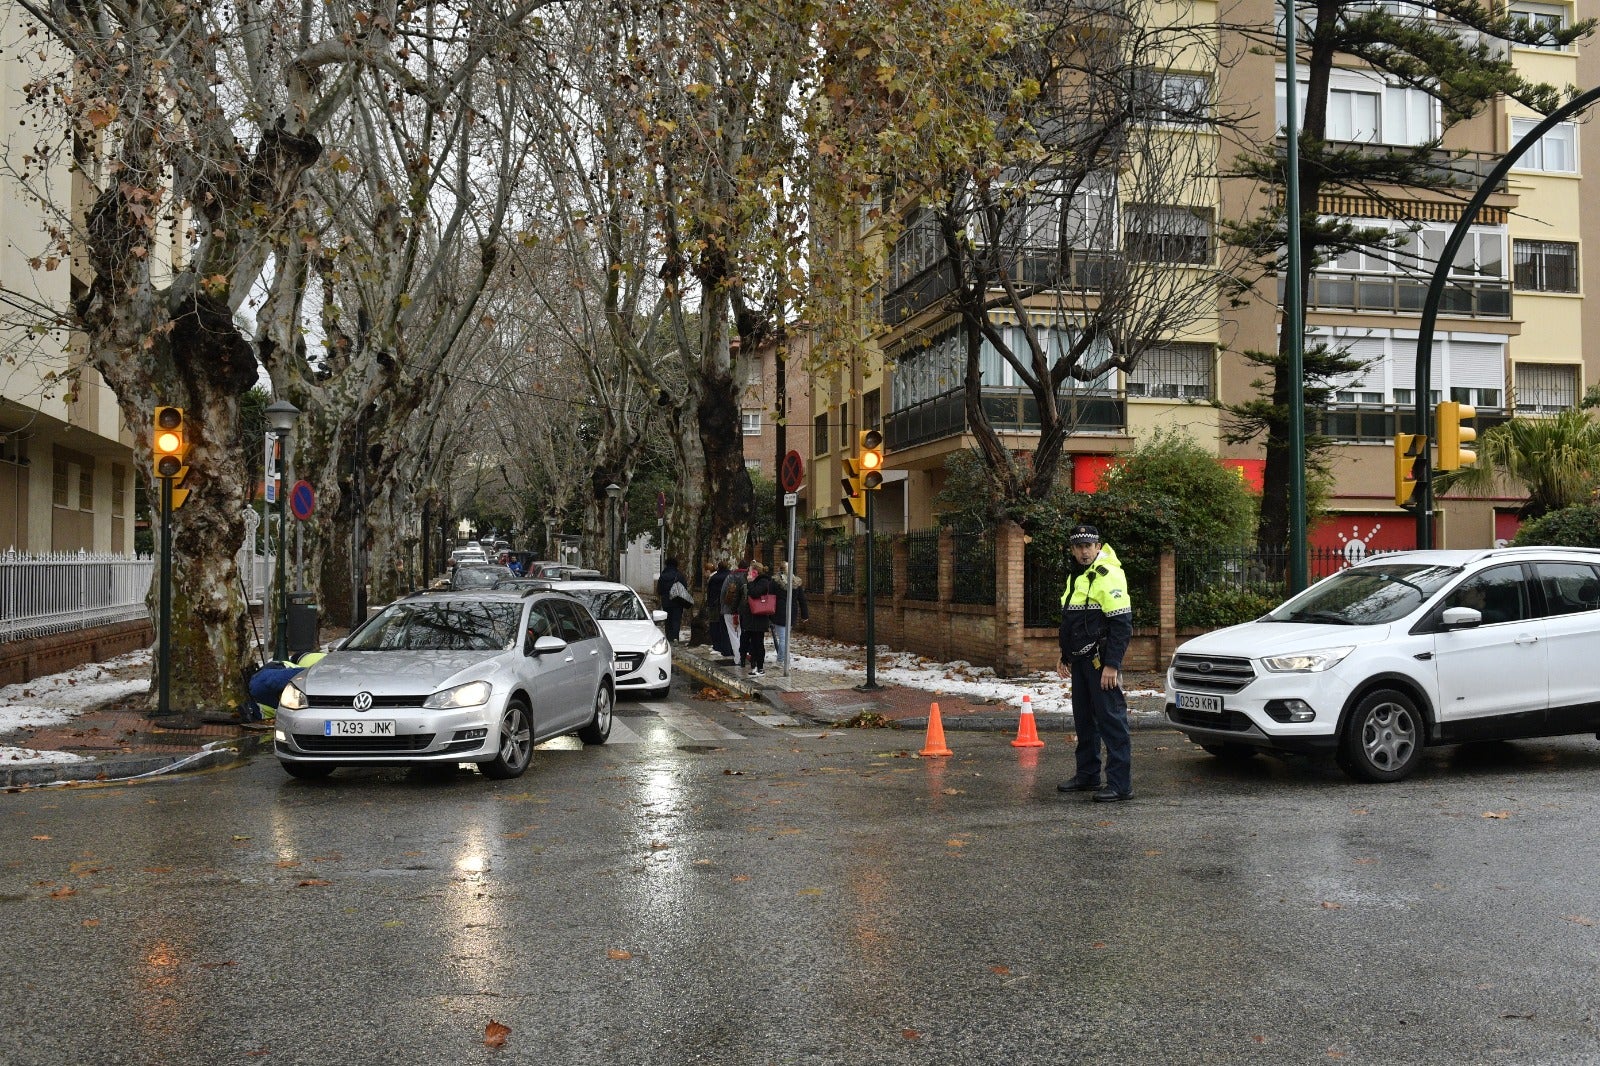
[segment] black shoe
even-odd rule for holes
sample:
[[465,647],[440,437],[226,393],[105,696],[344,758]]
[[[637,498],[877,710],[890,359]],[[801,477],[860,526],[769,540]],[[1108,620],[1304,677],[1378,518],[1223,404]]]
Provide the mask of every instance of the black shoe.
[[1131,800],[1133,796],[1132,790],[1120,793],[1108,787],[1096,792],[1093,798],[1095,802],[1118,802]]
[[1085,781],[1078,778],[1057,786],[1057,791],[1065,793],[1085,791],[1093,791],[1100,790],[1103,786],[1097,781]]

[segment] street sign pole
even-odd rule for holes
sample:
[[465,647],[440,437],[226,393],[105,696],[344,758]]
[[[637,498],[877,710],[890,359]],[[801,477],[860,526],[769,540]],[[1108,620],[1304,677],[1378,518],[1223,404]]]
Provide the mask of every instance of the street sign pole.
[[161,477],[161,579],[159,609],[158,690],[157,715],[165,716],[171,714],[169,682],[171,662],[170,641],[172,622],[171,588],[172,584],[172,477]]
[[787,571],[790,583],[789,593],[785,598],[785,615],[783,623],[786,635],[781,665],[782,673],[786,678],[789,674],[789,644],[793,637],[794,602],[797,579],[795,568],[795,551],[796,515],[798,496],[796,492],[788,492],[783,499],[788,511],[788,534],[786,544]]
[[877,690],[880,686],[876,682],[875,659],[875,507],[874,502],[875,492],[867,491],[866,495],[866,600],[865,629],[866,651],[866,681],[860,688],[865,691]]

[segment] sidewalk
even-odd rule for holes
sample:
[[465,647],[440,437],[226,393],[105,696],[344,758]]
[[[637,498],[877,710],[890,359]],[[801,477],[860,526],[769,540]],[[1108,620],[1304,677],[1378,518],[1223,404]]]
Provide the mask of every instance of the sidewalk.
[[[1039,732],[1071,732],[1070,682],[1050,673],[998,679],[991,670],[962,662],[938,663],[910,654],[880,648],[874,670],[877,691],[861,691],[865,678],[865,648],[797,635],[790,640],[790,670],[786,677],[769,650],[764,677],[752,678],[705,646],[674,648],[675,669],[689,678],[746,698],[763,700],[782,714],[825,725],[877,725],[920,730],[926,727],[931,705],[937,702],[945,729],[1016,731],[1024,695],[1029,696]],[[1124,674],[1131,728],[1166,728],[1162,675],[1154,673]]]

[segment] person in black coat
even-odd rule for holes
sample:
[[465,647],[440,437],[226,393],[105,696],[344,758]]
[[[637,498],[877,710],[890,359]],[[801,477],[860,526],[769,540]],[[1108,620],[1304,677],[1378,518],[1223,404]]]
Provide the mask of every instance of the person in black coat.
[[706,579],[706,603],[710,612],[709,617],[710,640],[713,649],[724,657],[730,664],[735,658],[735,652],[732,646],[727,628],[723,620],[721,605],[724,586],[731,573],[726,559],[720,559]]
[[750,562],[747,572],[745,594],[739,609],[740,657],[742,661],[748,661],[750,667],[749,676],[756,677],[764,676],[766,635],[772,616],[754,613],[751,608],[751,601],[774,593],[774,586],[758,562]]
[[688,581],[679,568],[677,558],[667,558],[656,583],[656,591],[660,604],[667,614],[665,633],[671,643],[677,643],[680,637],[683,614],[687,606],[692,606],[692,599],[687,603],[681,599],[675,599],[672,594],[675,585],[683,585],[683,591],[687,591]]
[[772,578],[773,590],[777,596],[777,610],[770,621],[777,661],[781,666],[785,659],[788,644],[789,626],[809,622],[809,611],[806,596],[800,581],[790,573],[786,562],[778,562],[777,572]]

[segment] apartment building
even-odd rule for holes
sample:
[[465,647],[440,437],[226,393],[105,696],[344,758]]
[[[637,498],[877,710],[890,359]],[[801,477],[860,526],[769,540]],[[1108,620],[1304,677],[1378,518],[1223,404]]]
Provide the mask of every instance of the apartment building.
[[[67,331],[33,329],[67,308],[74,282],[72,265],[47,246],[45,210],[20,186],[13,163],[34,148],[39,134],[30,125],[8,121],[0,138],[7,165],[0,168],[0,291],[6,295],[0,314],[0,549],[34,554],[71,551],[130,554],[134,551],[135,473],[131,434],[126,431],[114,396],[94,371],[75,372],[82,359],[82,344]],[[36,72],[30,61],[49,45],[37,37],[27,50],[7,49],[0,56],[0,115],[26,114],[23,86]],[[69,192],[75,205],[84,202],[83,175],[69,169],[63,152],[38,176],[36,187]],[[0,33],[7,42],[23,38],[29,18],[12,2],[0,0]]]
[[[1332,194],[1315,206],[1324,216],[1395,231],[1400,246],[1389,255],[1351,253],[1315,267],[1306,296],[1306,339],[1343,345],[1364,367],[1333,384],[1331,403],[1307,413],[1308,430],[1334,439],[1329,515],[1309,532],[1315,548],[1404,547],[1413,544],[1414,518],[1394,503],[1392,435],[1409,428],[1415,397],[1416,348],[1423,298],[1445,241],[1477,183],[1536,121],[1531,113],[1503,97],[1473,119],[1449,127],[1438,160],[1471,183],[1462,191],[1404,193],[1399,211],[1386,195]],[[1513,415],[1547,414],[1577,404],[1594,375],[1586,369],[1584,334],[1600,327],[1582,297],[1584,236],[1596,213],[1580,214],[1585,129],[1569,122],[1548,133],[1490,196],[1453,263],[1435,329],[1428,404],[1453,399],[1476,407],[1478,432]],[[849,454],[855,427],[880,423],[888,438],[894,481],[880,498],[880,528],[929,526],[947,455],[973,445],[963,410],[963,361],[945,291],[937,284],[940,251],[909,216],[888,258],[880,300],[886,325],[878,353],[848,375],[816,383],[812,456],[820,466]],[[1091,491],[1106,465],[1157,426],[1182,427],[1258,488],[1264,455],[1260,443],[1230,445],[1214,402],[1246,402],[1263,372],[1240,353],[1277,349],[1282,293],[1258,290],[1239,307],[1220,300],[1214,314],[1149,349],[1134,369],[1076,385],[1066,402],[1080,408],[1067,446],[1072,486]],[[1210,97],[1239,123],[1239,141],[1219,147],[1215,180],[1168,227],[1164,247],[1212,256],[1217,221],[1246,217],[1263,192],[1249,180],[1225,177],[1240,142],[1270,143],[1286,121],[1286,65],[1278,54],[1231,31],[1228,26],[1281,27],[1282,5],[1274,0],[1238,0],[1229,4],[1155,5],[1151,16],[1217,25],[1220,63],[1175,64],[1160,73],[1163,98]],[[1330,82],[1327,138],[1373,154],[1428,143],[1443,129],[1439,105],[1424,92],[1378,76],[1355,60],[1341,61]],[[1485,546],[1515,534],[1520,499],[1508,491],[1494,498],[1440,497],[1437,542],[1450,547]],[[1596,84],[1598,44],[1513,48],[1510,56],[1526,79],[1560,86]],[[1026,452],[1038,438],[1028,396],[997,358],[984,361],[984,404],[1003,415],[1008,447]],[[1600,3],[1509,0],[1508,11],[1533,25],[1563,27],[1599,13]],[[1128,243],[1151,206],[1133,203],[1112,188],[1103,191]],[[813,514],[827,524],[849,525],[837,498],[824,494]],[[1432,17],[1402,0],[1370,0],[1396,13]]]

